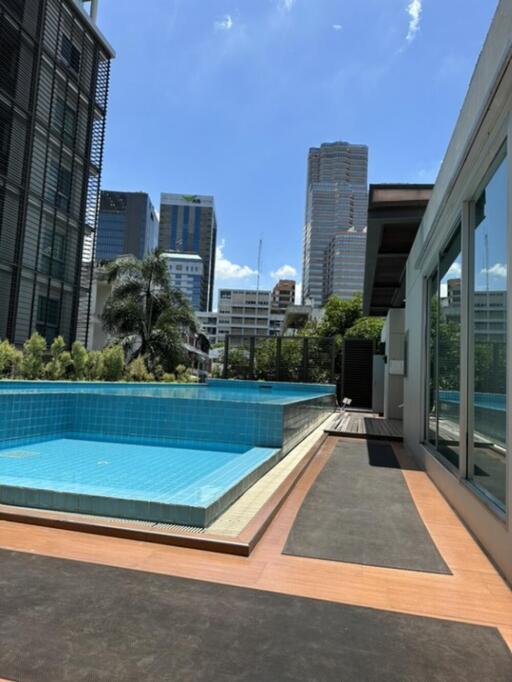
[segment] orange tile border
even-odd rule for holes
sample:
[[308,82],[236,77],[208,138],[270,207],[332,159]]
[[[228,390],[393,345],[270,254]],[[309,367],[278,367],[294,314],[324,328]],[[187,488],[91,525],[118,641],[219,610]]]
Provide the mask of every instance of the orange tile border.
[[[259,543],[249,557],[218,554],[189,548],[158,545],[135,540],[99,536],[67,530],[0,521],[0,548],[183,577],[399,612],[498,627],[504,639],[512,649],[512,592],[424,471],[402,469],[405,479],[420,514],[453,575],[433,574],[288,556],[280,554],[292,524],[306,494],[332,453],[337,442],[351,442],[345,438],[327,437],[270,523]],[[406,464],[409,456],[403,445],[392,444],[401,464]]]

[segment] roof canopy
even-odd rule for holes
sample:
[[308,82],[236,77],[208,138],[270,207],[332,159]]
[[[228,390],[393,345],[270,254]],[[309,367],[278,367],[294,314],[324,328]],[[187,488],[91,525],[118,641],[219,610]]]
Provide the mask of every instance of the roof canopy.
[[363,308],[366,315],[384,316],[390,308],[400,308],[404,306],[405,290],[405,268],[407,259],[434,186],[430,184],[372,184],[369,191],[368,226],[367,233]]

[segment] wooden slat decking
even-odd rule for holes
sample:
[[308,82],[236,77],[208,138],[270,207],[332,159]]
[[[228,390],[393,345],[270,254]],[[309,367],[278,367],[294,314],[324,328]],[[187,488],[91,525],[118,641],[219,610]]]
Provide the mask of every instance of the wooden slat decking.
[[383,440],[402,441],[403,439],[402,421],[385,419],[374,413],[369,412],[346,411],[344,412],[335,414],[331,423],[326,426],[326,433],[331,435],[369,439]]

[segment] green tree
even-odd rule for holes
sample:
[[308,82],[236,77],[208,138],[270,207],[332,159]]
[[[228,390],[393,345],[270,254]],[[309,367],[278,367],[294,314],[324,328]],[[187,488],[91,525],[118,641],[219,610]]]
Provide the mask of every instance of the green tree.
[[[228,374],[229,378],[234,378],[243,379],[248,377],[250,370],[250,352],[241,346],[233,346],[235,347],[230,347],[228,355],[228,366],[229,372]],[[224,361],[224,357],[221,357],[222,361]]]
[[17,350],[14,345],[7,340],[0,342],[0,376],[5,376],[11,378],[13,378],[17,376],[20,370],[22,359],[23,357],[21,351]]
[[324,314],[317,326],[317,335],[322,337],[339,336],[343,337],[348,329],[350,329],[362,315],[362,295],[357,295],[350,299],[344,300],[333,294],[328,300],[324,308]]
[[119,381],[123,378],[125,370],[125,361],[123,348],[118,345],[112,345],[101,351],[102,357],[102,378],[106,381]]
[[84,375],[86,379],[92,381],[100,381],[103,377],[103,366],[104,362],[103,353],[100,351],[91,351],[87,353]]
[[85,379],[88,357],[87,351],[81,342],[77,340],[72,344],[71,351],[71,358],[73,377],[78,380]]
[[66,377],[68,369],[72,365],[71,354],[66,349],[64,340],[61,336],[57,336],[53,341],[50,348],[51,360],[45,365],[45,376],[52,380],[64,379]]
[[21,372],[24,379],[38,379],[42,377],[44,369],[44,355],[47,349],[46,341],[39,333],[35,332],[26,340],[23,346],[21,365]]
[[112,336],[115,343],[123,346],[130,361],[139,356],[145,356],[149,372],[159,364],[165,372],[172,372],[179,363],[185,360],[182,336],[182,329],[197,331],[197,320],[185,296],[171,286],[167,263],[158,250],[141,260],[131,257],[118,258],[107,266],[107,280],[113,283],[113,290],[105,305],[102,317],[105,330]]
[[379,341],[384,324],[384,319],[376,317],[362,317],[356,321],[355,324],[346,331],[344,337],[345,339],[349,338],[366,339]]

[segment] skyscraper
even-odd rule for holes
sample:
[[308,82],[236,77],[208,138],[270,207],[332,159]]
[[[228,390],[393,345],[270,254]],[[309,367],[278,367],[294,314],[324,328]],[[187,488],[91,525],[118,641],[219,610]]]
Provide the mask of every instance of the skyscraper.
[[[76,338],[81,302],[87,304],[92,264],[90,258],[83,267],[84,243],[90,248],[96,226],[110,66],[113,51],[82,4],[76,0],[0,0],[0,335],[20,345],[36,329],[49,341],[60,333],[68,344]],[[95,1],[91,6],[91,15],[95,14],[97,6]]]
[[[337,291],[334,284],[340,280],[338,269],[345,267],[345,259],[336,256],[336,249],[333,245],[333,239],[338,232],[351,232],[359,235],[364,233],[367,220],[367,178],[368,148],[364,145],[355,145],[345,142],[323,143],[319,148],[310,148],[308,156],[308,164],[303,253],[303,300],[310,299],[317,308],[322,305],[331,292],[347,297],[343,290]],[[359,291],[363,289],[365,240],[359,238],[350,240],[350,248],[357,256],[354,260],[354,267],[361,270]],[[338,237],[338,248],[348,241]],[[363,255],[362,267],[359,262],[358,249]],[[329,272],[328,267],[335,268]]]
[[129,192],[107,191],[103,190],[101,194],[95,258],[96,262],[110,260],[122,255],[132,255],[140,259],[158,246],[158,219],[149,195],[142,192]]
[[160,210],[159,248],[166,251],[197,254],[201,257],[203,265],[199,311],[212,311],[213,299],[215,258],[217,227],[213,196],[170,194],[163,193],[161,197]]

